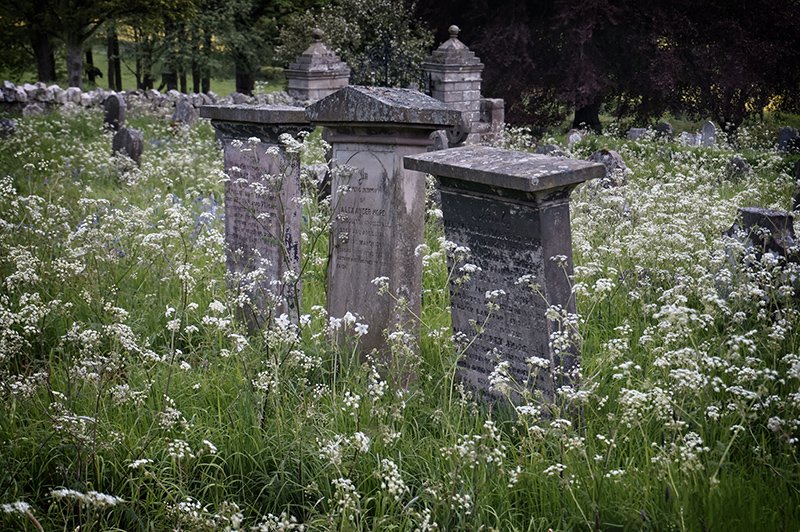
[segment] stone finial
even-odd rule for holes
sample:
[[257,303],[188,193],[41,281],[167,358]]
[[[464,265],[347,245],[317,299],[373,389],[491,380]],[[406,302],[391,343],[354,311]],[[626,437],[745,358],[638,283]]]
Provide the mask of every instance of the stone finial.
[[350,68],[321,41],[326,34],[319,28],[314,28],[311,33],[312,43],[285,71],[287,82],[287,94],[301,101],[316,101],[349,84]]
[[449,34],[451,39],[457,39],[459,34],[461,30],[460,29],[457,25],[451,25],[448,29]]

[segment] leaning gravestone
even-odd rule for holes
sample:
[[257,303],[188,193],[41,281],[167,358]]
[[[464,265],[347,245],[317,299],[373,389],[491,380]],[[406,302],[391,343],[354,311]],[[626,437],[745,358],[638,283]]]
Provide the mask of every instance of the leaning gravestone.
[[708,121],[703,124],[701,131],[701,142],[703,146],[712,146],[716,144],[717,134],[717,129],[714,123],[710,121]]
[[[567,312],[575,313],[575,303],[571,293],[572,255],[569,207],[569,194],[578,184],[605,175],[604,167],[598,164],[480,146],[471,146],[405,157],[405,167],[434,175],[440,183],[446,239],[471,250],[470,262],[478,267],[465,284],[450,283],[453,332],[467,339],[464,355],[458,359],[458,372],[461,379],[478,390],[493,395],[488,377],[499,362],[508,362],[510,375],[518,383],[527,382],[551,401],[558,387],[572,382],[578,364],[577,348],[554,347],[549,340],[560,327],[545,317],[548,305],[558,305]],[[484,331],[476,335],[475,324],[483,325]],[[499,309],[489,310],[486,303],[499,304]]]
[[104,124],[108,125],[112,130],[118,131],[124,125],[125,119],[126,103],[120,94],[113,93],[105,100],[104,107],[105,111]]
[[[368,333],[358,341],[364,353],[376,348],[385,361],[390,353],[383,332],[400,328],[416,337],[416,317],[420,310],[422,264],[414,250],[423,242],[426,179],[424,174],[404,169],[402,163],[404,156],[426,151],[432,143],[430,134],[434,131],[454,126],[460,122],[460,113],[440,101],[414,90],[373,87],[348,86],[324,98],[307,108],[306,115],[311,122],[328,127],[326,135],[333,148],[332,207],[335,213],[331,235],[327,301],[329,316],[340,317],[348,311],[362,316],[369,324]],[[371,282],[378,277],[387,277],[391,295],[378,296]],[[412,377],[401,370],[392,377],[397,383]],[[401,360],[394,366],[408,369]],[[399,304],[394,298],[403,299],[407,304]]]
[[115,154],[124,154],[135,162],[138,167],[141,163],[141,158],[144,148],[143,135],[141,131],[132,128],[122,127],[118,131],[114,136],[112,142],[112,152]]
[[604,164],[605,170],[605,180],[613,180],[615,184],[623,184],[626,176],[630,171],[620,154],[614,150],[602,149],[593,153],[587,160],[591,162]]
[[280,138],[284,133],[295,139],[313,129],[306,119],[303,108],[268,105],[213,105],[201,107],[200,116],[210,119],[223,146],[225,167],[228,177],[225,186],[225,235],[226,263],[230,278],[229,287],[243,296],[242,315],[251,331],[263,328],[271,318],[286,312],[295,322],[299,317],[300,286],[298,276],[300,265],[300,227],[302,215],[300,198],[300,154],[287,152]]

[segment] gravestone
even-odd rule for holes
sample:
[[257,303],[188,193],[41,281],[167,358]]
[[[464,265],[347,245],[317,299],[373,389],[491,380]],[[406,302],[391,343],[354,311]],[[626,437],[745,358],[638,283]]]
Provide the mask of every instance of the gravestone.
[[743,234],[746,247],[754,250],[755,256],[759,258],[765,253],[769,253],[796,261],[800,256],[796,243],[792,215],[784,211],[755,207],[738,208],[736,221],[724,234],[731,237],[738,238]]
[[312,43],[284,72],[287,82],[287,93],[292,97],[300,101],[311,102],[319,100],[348,85],[350,73],[350,68],[322,42],[325,33],[317,27],[312,32]]
[[683,131],[678,138],[678,142],[686,146],[700,146],[702,142],[702,135],[698,133],[697,134]]
[[800,159],[795,163],[794,170],[795,187],[794,189],[792,199],[792,211],[800,211]]
[[717,136],[717,129],[714,123],[710,121],[708,121],[703,124],[701,131],[701,142],[703,146],[712,146],[716,144]]
[[800,134],[796,128],[787,126],[780,129],[778,135],[778,151],[791,152],[800,150]]
[[631,140],[638,140],[644,137],[647,133],[648,129],[646,128],[630,128],[627,134],[627,138]]
[[616,184],[623,184],[626,176],[630,171],[620,154],[614,150],[602,149],[593,153],[587,160],[591,162],[600,163],[604,165],[605,169],[605,180],[614,180]]
[[104,107],[105,109],[104,124],[108,126],[115,131],[119,131],[120,127],[124,126],[125,119],[126,103],[122,96],[116,93],[111,95],[105,100]]
[[228,177],[225,186],[225,235],[226,263],[230,278],[229,288],[246,297],[240,312],[251,331],[262,329],[270,319],[286,312],[295,322],[299,317],[299,304],[301,292],[298,276],[300,264],[300,227],[302,215],[300,202],[300,168],[299,153],[288,153],[280,139],[285,133],[295,139],[313,129],[306,119],[302,108],[265,105],[214,105],[200,107],[200,117],[209,118],[223,146],[225,167]]
[[572,129],[567,132],[566,138],[567,146],[571,147],[575,144],[583,140],[584,136],[583,132],[577,129]]
[[140,166],[142,153],[144,148],[143,135],[141,131],[132,128],[122,127],[118,131],[114,136],[112,142],[112,154],[122,154],[126,155],[135,162],[137,166]]
[[[480,146],[468,146],[404,158],[406,168],[435,175],[440,185],[446,239],[471,250],[469,262],[479,267],[464,284],[451,283],[451,309],[454,335],[465,337],[466,349],[458,364],[458,375],[472,387],[491,396],[489,376],[499,361],[508,362],[510,374],[517,383],[527,382],[551,401],[558,386],[571,383],[578,363],[576,347],[560,350],[550,345],[550,337],[559,327],[544,316],[549,305],[559,305],[568,312],[575,313],[574,299],[571,294],[572,252],[569,207],[569,195],[578,183],[604,176],[604,167],[599,164]],[[494,310],[487,309],[487,293],[499,307]],[[537,357],[530,380],[528,360]],[[475,323],[483,325],[484,331],[476,336]],[[539,294],[530,287],[538,284]]]
[[[399,328],[416,336],[415,315],[419,315],[421,291],[421,258],[415,255],[415,250],[423,241],[426,179],[424,174],[404,169],[402,163],[404,156],[426,151],[432,142],[430,135],[433,131],[458,124],[461,114],[440,101],[410,89],[349,86],[311,105],[305,112],[310,121],[327,127],[327,140],[332,144],[333,162],[331,203],[335,214],[331,235],[327,301],[329,316],[341,317],[348,311],[362,316],[369,325],[369,332],[358,341],[364,353],[376,348],[384,358],[389,354],[383,331]],[[395,297],[404,299],[408,305],[400,305],[389,295],[378,295],[371,282],[378,277],[388,277],[389,292]],[[401,373],[391,376],[397,380],[407,380],[412,375]]]
[[748,162],[741,155],[735,154],[729,158],[726,168],[728,178],[735,181],[740,179],[750,173],[752,169]]
[[178,100],[175,105],[175,111],[171,118],[173,122],[189,126],[193,124],[198,117],[198,112],[192,103],[188,98],[185,97]]

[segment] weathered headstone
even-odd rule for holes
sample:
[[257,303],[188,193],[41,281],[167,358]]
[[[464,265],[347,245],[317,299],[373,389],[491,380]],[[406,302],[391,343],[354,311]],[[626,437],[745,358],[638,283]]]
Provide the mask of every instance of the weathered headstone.
[[631,140],[638,140],[642,138],[647,134],[648,130],[647,128],[630,128],[627,134],[627,138]]
[[200,108],[200,116],[210,119],[224,150],[224,163],[228,178],[225,184],[225,221],[226,263],[231,279],[229,288],[244,296],[241,313],[251,330],[261,329],[270,319],[286,312],[293,320],[298,320],[301,289],[299,282],[301,205],[300,198],[300,162],[298,153],[288,152],[281,140],[282,134],[297,139],[301,133],[313,130],[301,108],[283,106],[213,105]]
[[780,129],[778,135],[778,151],[791,152],[800,150],[800,134],[796,128],[787,126]]
[[604,164],[605,170],[605,179],[612,179],[618,184],[624,183],[625,177],[630,171],[620,154],[614,150],[602,149],[593,153],[587,160],[591,162]]
[[180,98],[175,105],[175,111],[171,118],[173,122],[189,126],[191,126],[199,116],[197,111],[191,101],[187,98]]
[[131,128],[121,127],[114,136],[112,140],[112,152],[115,154],[124,154],[136,163],[138,167],[141,163],[141,158],[144,148],[143,135],[141,131]]
[[301,101],[316,101],[348,85],[350,73],[350,68],[322,42],[325,33],[317,27],[312,32],[312,44],[284,71],[287,82],[287,93],[294,98]]
[[[560,327],[545,316],[549,305],[558,305],[567,312],[576,313],[569,280],[572,274],[572,252],[569,207],[569,196],[574,187],[586,180],[604,176],[604,167],[599,164],[477,146],[468,146],[404,158],[406,168],[435,175],[440,182],[446,239],[471,250],[469,262],[476,266],[469,281],[462,284],[451,283],[451,305],[454,334],[465,338],[466,348],[458,363],[459,377],[476,389],[491,395],[489,376],[499,362],[508,362],[508,374],[519,384],[526,383],[540,391],[546,399],[553,400],[556,388],[571,382],[578,364],[577,348],[550,344],[551,337]],[[481,325],[484,331],[476,335],[475,324]],[[486,303],[500,306],[490,310]]]
[[712,146],[716,144],[717,138],[717,129],[714,123],[710,121],[708,121],[703,124],[701,131],[701,142],[703,146]]
[[752,169],[749,163],[740,155],[737,154],[730,157],[727,164],[727,177],[732,180],[738,180],[750,173]]
[[125,119],[126,103],[120,94],[112,93],[114,94],[109,95],[104,104],[105,111],[104,124],[117,132],[124,125]]
[[746,247],[753,248],[755,255],[759,257],[766,252],[789,259],[796,260],[800,254],[796,244],[792,215],[784,211],[754,207],[745,207],[738,210],[736,221],[724,234],[731,237],[737,238],[744,233]]
[[[408,332],[417,330],[414,316],[419,314],[421,291],[421,260],[414,251],[423,241],[426,184],[424,174],[404,169],[402,163],[404,156],[426,151],[431,144],[430,133],[459,123],[460,113],[440,101],[413,90],[372,87],[348,86],[308,107],[305,114],[313,122],[328,128],[327,137],[333,148],[332,204],[335,214],[331,235],[331,257],[329,262],[327,303],[329,315],[339,317],[349,311],[360,315],[368,322],[369,330],[359,344],[364,353],[376,347],[384,357],[388,354],[384,331],[399,327]],[[371,281],[387,276],[390,294],[407,302],[402,305],[388,295],[378,296]],[[395,380],[405,380],[410,374],[392,375]]]

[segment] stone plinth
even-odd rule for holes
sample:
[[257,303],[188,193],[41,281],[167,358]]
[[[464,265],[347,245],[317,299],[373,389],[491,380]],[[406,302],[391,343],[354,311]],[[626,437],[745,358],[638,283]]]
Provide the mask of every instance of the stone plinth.
[[[431,142],[431,132],[458,124],[460,114],[439,101],[414,90],[349,86],[308,107],[305,115],[314,123],[326,126],[333,153],[332,204],[335,214],[331,236],[331,257],[329,266],[327,302],[330,315],[339,318],[348,311],[362,316],[369,326],[369,331],[359,342],[364,353],[377,348],[383,355],[388,352],[383,331],[400,327],[409,332],[416,329],[413,314],[419,314],[421,287],[421,260],[413,251],[422,243],[425,208],[425,174],[402,168],[403,157],[426,151]],[[399,305],[391,296],[378,294],[372,280],[387,276],[391,295],[408,303]]]
[[[528,381],[528,386],[542,392],[545,398],[552,399],[556,388],[569,382],[578,362],[576,349],[554,350],[549,343],[551,334],[558,330],[558,324],[544,317],[549,305],[557,305],[571,313],[576,312],[569,279],[572,274],[572,253],[569,208],[569,195],[580,182],[604,176],[605,168],[600,164],[478,146],[468,146],[404,158],[405,168],[436,175],[440,185],[446,239],[471,249],[469,262],[479,267],[465,284],[451,284],[451,304],[454,334],[476,337],[475,324],[485,324],[485,330],[469,345],[457,364],[461,379],[476,389],[491,395],[488,376],[500,361],[508,361],[510,374],[519,386]],[[547,360],[547,369],[533,367],[529,382],[529,357]],[[487,306],[487,294],[497,290],[503,290],[490,299],[501,307],[491,312]],[[531,288],[532,283],[538,285],[538,293]]]
[[303,109],[285,106],[217,105],[200,107],[200,116],[211,119],[218,137],[223,143],[225,168],[229,178],[225,185],[225,232],[227,269],[232,276],[230,288],[243,294],[242,314],[252,331],[264,326],[270,318],[285,313],[297,320],[299,310],[300,284],[295,281],[299,266],[301,209],[297,201],[300,194],[300,166],[298,153],[287,153],[280,139],[281,135],[288,134],[295,138],[302,132],[313,129],[305,118]]
[[350,73],[350,68],[337,56],[322,43],[324,33],[316,28],[312,33],[313,43],[285,71],[285,76],[287,80],[287,93],[298,100],[305,101],[317,101],[348,85]]

